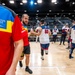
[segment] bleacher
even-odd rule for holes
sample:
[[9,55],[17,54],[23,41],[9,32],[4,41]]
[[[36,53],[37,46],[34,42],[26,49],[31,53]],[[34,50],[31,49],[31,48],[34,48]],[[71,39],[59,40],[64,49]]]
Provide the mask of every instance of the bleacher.
[[[72,24],[72,23],[70,19],[67,17],[55,17],[57,18],[50,17],[46,17],[44,18],[46,22],[46,23],[49,27],[52,32],[53,27],[54,29],[55,24],[59,30],[58,37],[57,41],[58,40],[59,41],[61,33],[61,32],[63,25],[65,25],[67,22],[70,28]],[[38,24],[37,23],[37,19],[35,18],[31,18],[29,22],[28,29],[28,31],[30,31],[32,27],[34,30],[37,28]],[[29,37],[30,42],[31,41],[35,41],[36,37],[37,36],[33,36],[33,35]],[[50,40],[52,40],[52,36],[50,36]],[[42,18],[37,18],[40,20]]]

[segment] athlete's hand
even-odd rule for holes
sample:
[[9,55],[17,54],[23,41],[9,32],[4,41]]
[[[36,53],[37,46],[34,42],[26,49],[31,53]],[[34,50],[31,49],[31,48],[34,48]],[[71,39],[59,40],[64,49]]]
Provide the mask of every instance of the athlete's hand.
[[15,69],[9,69],[6,73],[5,75],[17,75],[15,73]]
[[34,32],[34,30],[32,28],[30,32],[33,34]]

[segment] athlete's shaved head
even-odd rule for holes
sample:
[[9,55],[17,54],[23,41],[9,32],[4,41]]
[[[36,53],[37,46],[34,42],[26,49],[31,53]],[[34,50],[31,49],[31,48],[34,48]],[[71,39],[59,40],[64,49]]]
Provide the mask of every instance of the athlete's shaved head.
[[27,25],[29,21],[29,17],[28,14],[23,14],[22,17],[22,23],[26,25]]
[[42,19],[40,21],[43,25],[45,21],[46,20]]
[[27,17],[29,18],[28,14],[24,14],[23,13],[22,18]]

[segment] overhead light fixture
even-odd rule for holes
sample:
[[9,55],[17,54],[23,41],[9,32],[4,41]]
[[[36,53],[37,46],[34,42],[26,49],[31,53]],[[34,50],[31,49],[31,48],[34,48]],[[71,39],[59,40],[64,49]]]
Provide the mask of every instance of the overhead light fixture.
[[2,3],[2,5],[5,5],[5,3]]
[[50,13],[52,10],[49,10]]
[[52,0],[52,3],[56,3],[58,1],[56,0]]
[[23,5],[23,3],[20,3],[20,5]]
[[12,0],[8,1],[12,4],[14,4],[14,0]]
[[22,0],[23,3],[27,3],[27,0]]
[[46,14],[49,15],[49,13]]
[[37,5],[36,1],[34,4]]
[[24,12],[27,12],[27,10],[24,10]]
[[66,2],[69,2],[69,0],[66,0]]
[[38,15],[37,13],[36,15]]
[[56,14],[59,15],[59,13]]
[[74,6],[75,2],[72,3]]
[[71,13],[67,13],[70,15],[71,15]]
[[56,4],[57,4],[57,2],[53,3]]
[[33,5],[35,3],[31,0],[30,3],[30,5]]
[[39,10],[36,11],[39,12]]
[[37,0],[37,3],[42,3],[42,0]]
[[71,16],[74,17],[74,15]]

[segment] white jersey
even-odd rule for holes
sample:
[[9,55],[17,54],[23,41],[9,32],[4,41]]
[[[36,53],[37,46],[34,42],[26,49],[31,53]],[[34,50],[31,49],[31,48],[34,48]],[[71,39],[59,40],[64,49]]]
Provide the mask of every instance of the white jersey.
[[39,30],[40,26],[38,26],[35,30],[37,33]]
[[73,27],[72,25],[71,31],[71,35],[72,43],[75,43],[75,24]]
[[63,30],[64,29],[68,31],[69,31],[70,28],[68,27],[63,26],[62,29]]
[[64,25],[62,28],[62,30],[66,28]]
[[52,32],[53,32],[53,35],[57,35],[58,31],[59,32],[57,28],[54,28]]
[[49,37],[49,33],[48,35],[49,29],[49,27],[45,25],[43,25],[42,27],[41,25],[42,31],[39,37],[39,39],[41,44],[48,44],[50,42]]

